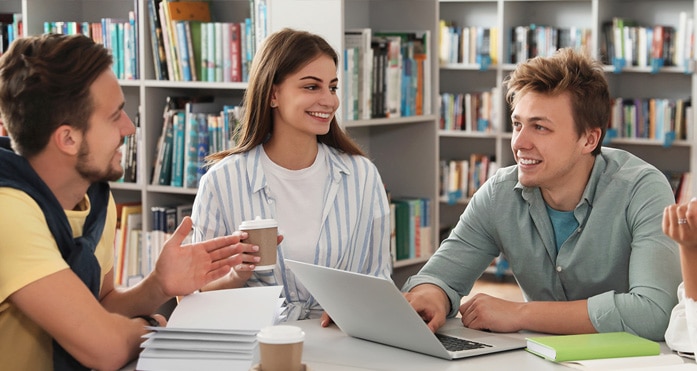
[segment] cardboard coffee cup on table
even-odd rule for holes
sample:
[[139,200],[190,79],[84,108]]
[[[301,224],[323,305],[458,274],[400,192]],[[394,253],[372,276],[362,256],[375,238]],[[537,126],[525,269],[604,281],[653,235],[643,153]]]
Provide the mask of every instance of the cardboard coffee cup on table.
[[242,242],[259,246],[259,250],[255,255],[259,255],[261,259],[256,265],[255,270],[268,270],[275,267],[277,259],[277,221],[273,219],[264,219],[257,217],[253,220],[242,221],[238,230],[247,232],[249,237]]
[[263,328],[257,335],[259,346],[260,361],[257,369],[263,371],[301,371],[306,369],[302,362],[302,357],[303,345],[305,334],[300,327],[288,325],[276,325]]

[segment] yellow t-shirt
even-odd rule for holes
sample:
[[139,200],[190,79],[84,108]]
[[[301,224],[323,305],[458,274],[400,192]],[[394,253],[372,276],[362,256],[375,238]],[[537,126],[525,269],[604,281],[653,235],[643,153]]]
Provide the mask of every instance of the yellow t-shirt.
[[[57,245],[47,225],[43,214],[37,203],[26,193],[12,188],[0,187],[0,266],[0,370],[6,371],[17,370],[52,370],[52,346],[51,337],[7,300],[12,293],[33,282],[51,274],[70,267],[62,258]],[[114,200],[110,197],[107,219],[102,237],[94,253],[101,267],[101,281],[113,266],[113,245],[116,222],[116,214]],[[80,206],[80,211],[66,210],[66,214],[73,230],[74,237],[82,236],[82,227],[90,209],[89,201],[86,196]]]

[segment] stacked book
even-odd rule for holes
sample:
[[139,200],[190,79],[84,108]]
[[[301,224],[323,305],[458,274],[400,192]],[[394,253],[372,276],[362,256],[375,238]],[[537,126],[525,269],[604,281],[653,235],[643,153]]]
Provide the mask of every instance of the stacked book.
[[256,334],[264,327],[275,324],[280,317],[282,301],[280,298],[281,286],[264,287],[244,288],[197,293],[183,297],[173,312],[166,327],[150,327],[151,332],[146,335],[137,365],[137,370],[190,370],[194,369],[211,370],[249,370],[252,366],[257,345]]

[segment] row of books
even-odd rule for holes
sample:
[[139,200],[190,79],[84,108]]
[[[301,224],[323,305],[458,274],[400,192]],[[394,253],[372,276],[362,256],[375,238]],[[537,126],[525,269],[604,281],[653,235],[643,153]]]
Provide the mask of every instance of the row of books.
[[163,114],[163,127],[158,141],[152,175],[151,184],[190,188],[197,188],[202,175],[206,172],[206,158],[209,154],[228,149],[234,145],[233,135],[242,113],[242,107],[225,105],[213,101],[212,95],[202,97],[168,97]]
[[[186,204],[171,206],[156,206],[151,208],[150,214],[144,213],[142,203],[122,203],[117,205],[118,221],[114,245],[115,259],[115,284],[119,286],[132,286],[141,280],[152,271],[164,243],[175,230],[184,217],[191,215],[192,204]],[[144,231],[143,226],[143,217],[151,217],[153,221],[152,231]]]
[[674,140],[685,140],[692,137],[693,117],[691,99],[669,99],[665,98],[631,99],[618,97],[613,99],[611,120],[608,131],[608,139],[618,138],[631,138],[654,139],[665,142],[670,142]]
[[111,50],[114,61],[112,68],[117,78],[122,79],[131,80],[139,78],[138,63],[138,26],[137,16],[134,11],[128,11],[128,19],[112,18],[103,18],[98,22],[82,22],[66,21],[44,22],[43,33],[76,34],[82,34],[93,39],[95,42],[103,44],[107,48]]
[[603,33],[602,58],[606,64],[610,64],[623,66],[651,67],[674,66],[690,68],[689,62],[694,54],[694,22],[692,17],[685,12],[679,12],[678,27],[663,25],[641,25],[635,20],[617,17],[603,24]]
[[544,57],[553,55],[556,50],[563,48],[571,48],[584,51],[591,56],[592,38],[592,30],[587,28],[571,27],[553,27],[542,25],[532,24],[514,27],[511,31],[511,38],[512,42],[510,47],[511,63],[519,63],[533,57],[540,56]]
[[257,47],[267,35],[267,17],[266,0],[250,0],[250,16],[245,18],[243,22],[214,22],[210,1],[148,0],[148,12],[155,73],[158,80],[184,81],[241,82],[248,80],[248,71]]
[[[490,65],[499,63],[498,48],[498,30],[495,26],[490,28],[478,26],[460,26],[442,19],[439,24],[440,35],[439,44],[439,63],[444,64],[480,64],[484,70]],[[511,30],[510,63],[518,63],[536,56],[549,56],[560,48],[569,47],[579,50],[585,50],[589,55],[592,42],[591,29],[575,27],[563,28],[532,24],[513,27]]]
[[430,55],[429,51],[430,35],[429,31],[411,32],[374,32],[368,28],[347,30],[344,35],[346,48],[343,52],[343,70],[346,82],[345,94],[343,98],[344,120],[348,121],[375,118],[393,118],[429,114],[431,111],[429,87],[431,83],[430,68]]
[[391,227],[393,232],[391,236],[391,252],[394,260],[397,261],[430,256],[434,252],[434,248],[432,240],[432,233],[431,200],[427,198],[419,198],[402,197],[398,198],[392,198],[390,202],[391,214]]
[[460,202],[465,202],[498,170],[499,166],[497,162],[490,156],[485,154],[473,153],[469,159],[447,160],[441,160],[439,165],[439,195],[442,201],[452,204]]
[[440,112],[439,129],[444,130],[474,132],[489,132],[497,130],[495,126],[498,121],[500,107],[495,100],[498,95],[496,87],[488,91],[464,93],[442,93],[440,96]]
[[22,13],[0,13],[0,55],[9,48],[9,45],[17,38],[22,37],[24,33],[23,18]]
[[499,63],[498,50],[497,44],[498,38],[498,29],[495,27],[490,28],[478,26],[458,26],[454,23],[443,20],[440,20],[439,25],[440,29],[439,50],[439,62],[442,64],[475,64],[486,65]]

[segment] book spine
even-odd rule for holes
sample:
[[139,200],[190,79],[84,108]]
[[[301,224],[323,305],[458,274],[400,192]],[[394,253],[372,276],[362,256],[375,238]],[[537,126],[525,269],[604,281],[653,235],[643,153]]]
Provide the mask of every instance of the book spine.
[[212,82],[216,82],[216,42],[215,23],[211,22],[206,24],[207,28],[207,68],[207,81]]
[[156,9],[155,0],[147,0],[148,11],[148,15],[151,37],[151,48],[153,56],[153,65],[156,79],[161,80],[165,80],[163,70],[163,59],[165,56],[161,53],[164,51],[161,47],[161,29],[159,25],[159,15]]
[[205,163],[205,159],[209,152],[209,147],[211,140],[208,127],[208,115],[204,113],[199,113],[197,117],[198,128],[197,133],[197,154],[195,179],[190,187],[197,187],[202,176],[205,174],[206,168],[203,164]]
[[192,81],[192,74],[190,61],[190,57],[188,49],[188,44],[186,30],[186,21],[176,21],[173,22],[175,29],[177,40],[178,61],[180,66],[181,76],[182,81]]
[[196,117],[196,115],[187,111],[186,117],[185,138],[185,150],[183,170],[184,170],[183,177],[184,187],[188,188],[192,188],[196,187],[198,160],[198,123]]
[[230,27],[230,49],[231,69],[230,73],[232,82],[241,82],[242,80],[241,52],[240,24],[238,23],[232,23]]
[[223,76],[222,81],[227,82],[231,82],[231,63],[232,65],[231,56],[231,23],[226,22],[221,24],[221,32],[222,40],[221,44],[220,49],[222,49],[222,58],[223,62],[222,67],[222,74]]
[[165,13],[166,3],[167,2],[163,1],[159,3],[159,9],[158,9],[160,25],[162,32],[163,47],[165,52],[165,60],[167,68],[167,75],[168,79],[172,81],[176,81],[177,79],[175,74],[174,65],[176,62],[174,55],[172,51],[172,42],[168,25],[168,22]]
[[185,145],[185,114],[182,112],[177,112],[172,116],[173,136],[174,147],[172,157],[172,176],[171,185],[175,187],[183,187],[184,154],[186,150]]
[[191,81],[199,81],[197,70],[196,58],[198,57],[195,52],[192,31],[192,22],[188,21],[184,22],[184,33],[186,38],[187,60],[188,58],[187,64],[189,68],[190,77]]
[[162,185],[171,185],[172,167],[173,145],[173,131],[171,119],[168,124],[166,129],[165,138],[163,144],[163,156],[161,168],[157,184]]
[[216,39],[215,48],[215,81],[220,82],[224,81],[224,75],[223,70],[224,66],[223,47],[224,38],[223,37],[223,28],[221,22],[214,22],[215,34],[215,41]]

